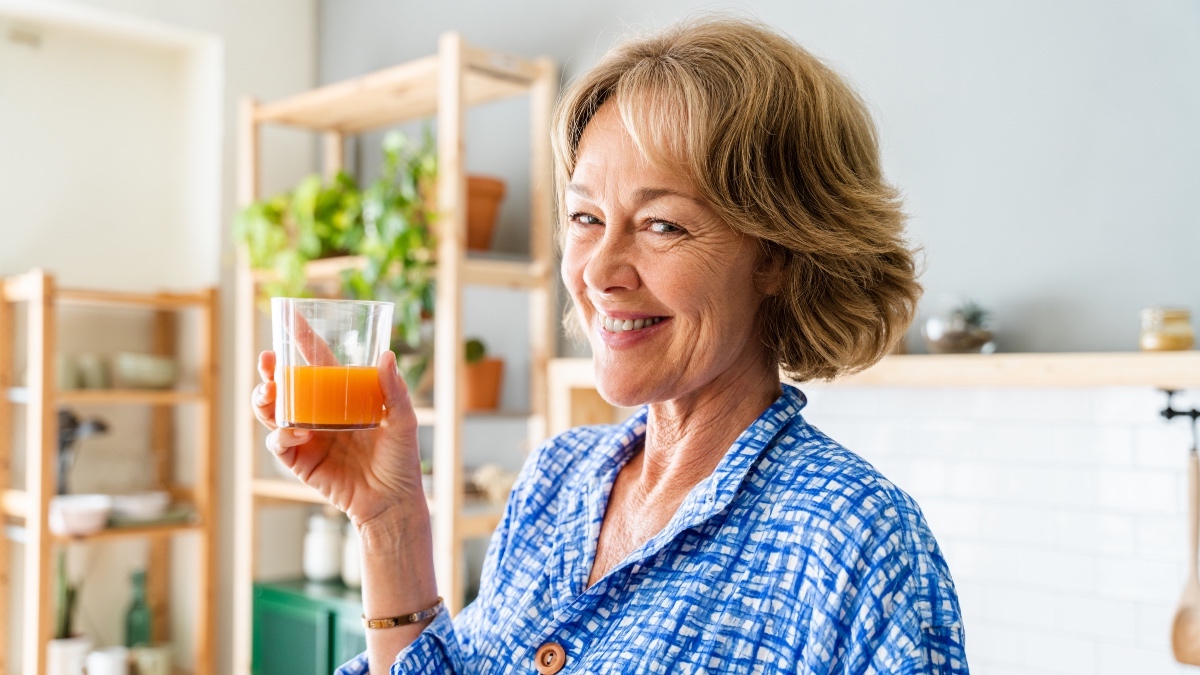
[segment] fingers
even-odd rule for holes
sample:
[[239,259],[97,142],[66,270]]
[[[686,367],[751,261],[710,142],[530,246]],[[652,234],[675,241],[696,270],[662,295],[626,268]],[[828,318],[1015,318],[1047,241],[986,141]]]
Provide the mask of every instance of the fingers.
[[275,420],[275,405],[277,386],[274,381],[265,381],[256,386],[252,393],[252,403],[255,415],[260,423],[272,430],[276,429]]
[[260,353],[258,364],[258,371],[262,380],[265,382],[273,381],[276,358],[273,351],[268,350]]
[[296,455],[294,448],[307,442],[312,438],[312,432],[308,430],[284,428],[277,428],[268,435],[266,442],[267,448],[274,454],[287,466],[291,468],[295,461]]
[[394,407],[400,407],[408,402],[409,398],[407,387],[402,377],[398,373],[395,354],[390,351],[386,351],[381,357],[378,367],[379,373],[379,380],[385,406],[390,410]]

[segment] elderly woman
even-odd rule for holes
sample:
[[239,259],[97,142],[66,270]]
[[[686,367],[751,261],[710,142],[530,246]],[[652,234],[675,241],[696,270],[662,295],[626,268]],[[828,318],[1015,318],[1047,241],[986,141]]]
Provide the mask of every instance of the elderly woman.
[[[364,673],[966,673],[960,610],[949,571],[916,503],[868,464],[803,420],[804,394],[780,381],[780,369],[796,380],[828,379],[875,363],[906,330],[919,294],[896,191],[883,179],[875,132],[864,104],[840,77],[789,39],[756,25],[724,18],[683,24],[617,48],[568,89],[557,108],[554,127],[563,252],[562,276],[573,302],[573,321],[591,343],[598,391],[614,405],[642,407],[622,425],[575,428],[545,442],[529,457],[487,551],[478,598],[453,620],[441,609],[433,573],[430,524],[421,485],[414,412],[389,356],[379,371],[388,415],[382,428],[345,434],[274,429],[268,445],[298,476],[347,513],[362,535],[364,617],[390,627],[367,629],[368,651],[339,672]],[[265,353],[255,403],[260,420],[273,427],[273,355]]]

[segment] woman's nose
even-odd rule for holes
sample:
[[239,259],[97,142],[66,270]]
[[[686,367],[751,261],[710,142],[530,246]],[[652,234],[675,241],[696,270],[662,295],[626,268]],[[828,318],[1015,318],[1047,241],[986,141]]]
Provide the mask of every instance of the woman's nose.
[[590,290],[606,293],[637,289],[640,283],[636,265],[636,252],[633,245],[633,237],[621,231],[621,228],[611,226],[607,228],[598,244],[593,250],[584,267],[584,282]]

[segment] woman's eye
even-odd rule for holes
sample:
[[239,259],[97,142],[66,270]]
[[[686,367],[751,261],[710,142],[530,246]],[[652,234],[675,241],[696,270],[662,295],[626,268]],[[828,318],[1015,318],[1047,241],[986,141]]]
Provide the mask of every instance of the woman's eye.
[[568,221],[584,225],[597,225],[602,224],[599,219],[591,215],[584,213],[570,213],[568,216]]
[[665,221],[653,221],[650,225],[650,229],[652,232],[664,234],[671,234],[683,232],[682,228],[672,223]]

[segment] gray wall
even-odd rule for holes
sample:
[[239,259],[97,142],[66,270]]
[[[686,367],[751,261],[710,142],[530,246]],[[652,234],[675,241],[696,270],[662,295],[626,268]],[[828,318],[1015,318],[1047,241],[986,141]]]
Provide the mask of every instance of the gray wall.
[[[925,247],[927,300],[963,294],[993,309],[1001,326],[1002,351],[1128,350],[1136,348],[1139,308],[1172,302],[1200,310],[1200,290],[1193,263],[1200,248],[1200,228],[1193,208],[1200,175],[1200,7],[1194,0],[979,1],[835,2],[783,0],[695,5],[673,0],[617,0],[589,4],[541,0],[418,3],[389,0],[321,0],[318,79],[332,81],[435,52],[439,33],[455,29],[477,45],[529,56],[547,54],[562,65],[566,79],[582,71],[622,34],[663,25],[696,9],[733,9],[778,27],[846,73],[871,104],[881,128],[888,174],[907,196],[912,239]],[[472,113],[468,124],[469,169],[505,175],[515,194],[524,194],[528,135],[520,102]],[[497,247],[518,253],[526,206],[513,197],[506,206]],[[505,304],[488,303],[489,314],[472,315],[482,330],[524,323],[493,320],[506,314]]]

